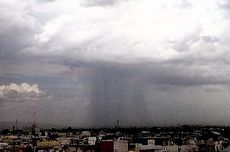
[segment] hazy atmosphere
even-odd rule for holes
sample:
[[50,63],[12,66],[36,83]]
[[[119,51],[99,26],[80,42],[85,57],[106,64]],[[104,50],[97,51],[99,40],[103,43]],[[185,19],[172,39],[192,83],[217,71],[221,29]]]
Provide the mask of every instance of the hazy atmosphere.
[[116,120],[120,120],[121,126],[137,126],[191,124],[208,124],[217,125],[230,123],[230,12],[230,0],[224,0],[82,0],[0,0],[0,121],[33,121],[33,112],[36,112],[38,122],[80,127],[99,126],[115,126]]

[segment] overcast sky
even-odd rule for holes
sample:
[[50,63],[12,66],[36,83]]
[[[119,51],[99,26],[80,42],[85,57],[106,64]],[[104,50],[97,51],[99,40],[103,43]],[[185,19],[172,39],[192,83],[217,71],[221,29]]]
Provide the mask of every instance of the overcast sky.
[[0,121],[33,121],[33,111],[37,111],[37,121],[41,122],[77,126],[114,126],[116,121],[120,119],[120,124],[125,126],[136,125],[154,125],[197,124],[230,124],[230,118],[230,4],[230,0],[99,0],[0,0]]

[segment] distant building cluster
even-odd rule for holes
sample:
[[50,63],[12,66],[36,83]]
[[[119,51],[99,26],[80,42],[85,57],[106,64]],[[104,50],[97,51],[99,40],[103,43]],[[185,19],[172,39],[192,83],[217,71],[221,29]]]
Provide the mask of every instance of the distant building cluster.
[[22,130],[14,130],[12,131],[5,129],[0,132],[0,152],[72,152],[226,152],[230,151],[230,127],[211,127],[191,126],[169,127],[136,128],[121,128],[117,127],[113,128],[91,129],[74,129],[70,128],[64,129],[38,129],[34,126],[30,128],[29,127]]

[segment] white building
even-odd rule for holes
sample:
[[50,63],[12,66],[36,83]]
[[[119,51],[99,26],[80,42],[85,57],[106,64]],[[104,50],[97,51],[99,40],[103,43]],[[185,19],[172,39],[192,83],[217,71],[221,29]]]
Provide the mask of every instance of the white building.
[[96,143],[96,139],[98,138],[94,137],[89,137],[88,140],[88,144],[91,145],[95,145]]

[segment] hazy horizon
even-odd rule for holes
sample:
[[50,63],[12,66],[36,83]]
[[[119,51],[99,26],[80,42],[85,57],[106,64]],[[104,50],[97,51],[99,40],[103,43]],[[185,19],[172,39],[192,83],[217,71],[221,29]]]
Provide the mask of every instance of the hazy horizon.
[[38,122],[80,127],[96,126],[114,126],[117,119],[125,126],[139,126],[189,124],[226,125],[230,124],[230,106],[229,102],[230,96],[230,37],[229,33],[230,21],[230,1],[226,0],[146,0],[16,0],[0,0],[0,7],[0,121],[32,121],[35,110]]

